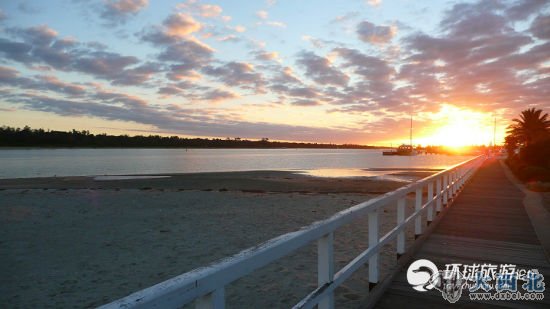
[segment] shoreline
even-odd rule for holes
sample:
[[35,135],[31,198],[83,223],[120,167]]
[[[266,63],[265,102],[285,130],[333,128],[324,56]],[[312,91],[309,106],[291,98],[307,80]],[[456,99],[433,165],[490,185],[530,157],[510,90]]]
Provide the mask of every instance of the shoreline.
[[[390,169],[395,172],[384,174],[396,179],[384,179],[380,176],[328,177],[316,176],[308,174],[303,171],[266,170],[248,171],[222,172],[186,173],[169,173],[118,175],[69,176],[19,178],[6,178],[0,179],[0,190],[13,189],[136,189],[145,190],[149,189],[176,190],[239,191],[276,192],[288,193],[293,192],[346,193],[362,193],[375,194],[394,190],[408,182],[426,177],[436,172],[436,170],[430,170]],[[130,179],[116,179],[121,177]]]

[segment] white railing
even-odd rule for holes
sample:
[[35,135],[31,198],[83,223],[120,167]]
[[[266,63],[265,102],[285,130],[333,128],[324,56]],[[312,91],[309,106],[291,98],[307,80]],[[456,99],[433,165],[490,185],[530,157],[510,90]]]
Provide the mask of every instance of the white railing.
[[[309,244],[316,240],[318,244],[318,287],[299,302],[293,308],[313,308],[316,304],[320,308],[334,308],[334,290],[364,264],[368,263],[369,284],[379,283],[379,251],[383,246],[396,239],[398,256],[405,254],[405,228],[414,221],[415,236],[419,236],[423,233],[422,216],[426,211],[426,218],[428,223],[455,197],[486,158],[479,156],[416,182],[344,210],[325,220],[316,222],[297,231],[282,235],[257,246],[250,248],[210,266],[199,268],[160,283],[103,306],[99,308],[178,308],[195,300],[196,308],[225,308],[224,290],[226,285]],[[334,267],[333,236],[336,229],[366,215],[368,218],[368,248],[335,273]],[[384,236],[379,237],[379,210],[397,201],[397,225]],[[409,217],[405,216],[406,195],[410,193],[415,193],[415,210]],[[423,193],[427,187],[427,198],[424,202]]]

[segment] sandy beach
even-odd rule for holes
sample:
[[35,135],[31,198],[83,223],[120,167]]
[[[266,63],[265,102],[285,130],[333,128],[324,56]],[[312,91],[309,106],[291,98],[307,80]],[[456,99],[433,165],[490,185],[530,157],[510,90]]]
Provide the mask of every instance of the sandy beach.
[[[156,175],[165,177],[131,179],[82,177],[64,177],[0,180],[0,264],[1,284],[0,303],[15,308],[90,308],[109,302],[172,277],[231,255],[249,247],[322,219],[360,202],[402,186],[407,183],[362,177],[354,178],[325,178],[278,171]],[[228,286],[226,292],[228,308],[285,308],[293,305],[316,286],[316,246],[313,244]],[[338,230],[335,236],[335,259],[338,270],[368,246],[366,218]],[[368,289],[366,266],[337,290],[336,301],[339,308],[352,308],[357,306]],[[395,225],[396,207],[386,207],[382,217],[382,234]],[[395,244],[384,249],[381,264],[390,267],[395,261]],[[424,177],[431,172],[406,171],[400,174],[415,178]],[[412,230],[408,230],[408,238],[412,241]],[[413,207],[409,202],[408,211]]]

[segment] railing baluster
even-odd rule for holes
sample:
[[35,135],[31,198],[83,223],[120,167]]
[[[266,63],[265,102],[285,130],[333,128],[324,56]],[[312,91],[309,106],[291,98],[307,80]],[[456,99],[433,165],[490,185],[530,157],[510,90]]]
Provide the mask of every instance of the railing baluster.
[[[415,211],[421,210],[422,206],[422,199],[423,187],[419,187],[421,188],[416,189],[415,198]],[[415,218],[415,236],[416,238],[422,234],[422,223],[421,225],[422,220],[422,216],[420,215]]]
[[433,191],[434,187],[433,186],[433,182],[429,182],[428,185],[428,193],[427,200],[429,204],[428,203],[427,217],[427,221],[429,225],[433,220],[433,212],[434,208],[433,197]]
[[[397,226],[401,225],[405,220],[405,210],[406,200],[403,196],[403,198],[398,199],[397,206]],[[397,259],[405,253],[405,228],[398,233],[397,238]]]
[[450,186],[450,194],[451,198],[454,198],[455,194],[455,172],[456,171],[452,170],[450,176],[449,184]]
[[465,184],[466,180],[467,169],[466,167],[462,167],[461,170],[462,172],[461,177],[462,175],[461,182],[461,188],[463,188]]
[[[329,233],[318,240],[318,286],[321,286],[332,281],[334,277],[334,251],[333,246],[334,240],[333,233]],[[334,309],[334,293],[329,293],[331,294],[321,300],[318,305],[319,309]]]
[[455,169],[454,174],[454,187],[453,196],[457,196],[456,195],[458,191],[458,170]]
[[[379,213],[377,209],[368,213],[368,243],[369,247],[375,246],[379,241]],[[370,258],[368,263],[369,269],[369,288],[373,287],[378,283],[379,277],[379,253],[377,252]]]
[[446,206],[447,206],[448,202],[448,183],[449,173],[445,173],[443,176],[443,205]]
[[196,309],[221,309],[225,308],[225,296],[224,287],[220,287],[214,291],[201,297],[196,300],[196,306],[195,304]]
[[437,177],[436,184],[437,199],[436,206],[436,211],[438,214],[441,210],[442,200],[442,181],[441,177]]

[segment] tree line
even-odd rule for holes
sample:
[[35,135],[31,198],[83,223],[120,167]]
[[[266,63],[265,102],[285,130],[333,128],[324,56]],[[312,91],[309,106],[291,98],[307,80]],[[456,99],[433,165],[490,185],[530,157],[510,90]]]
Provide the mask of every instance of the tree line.
[[311,148],[334,149],[338,148],[353,149],[374,149],[379,147],[372,146],[349,144],[334,144],[291,142],[269,141],[266,137],[259,140],[250,140],[238,138],[228,138],[224,139],[214,138],[210,139],[206,138],[184,138],[176,136],[170,136],[150,135],[146,136],[140,135],[135,136],[123,135],[93,134],[86,130],[59,131],[39,129],[33,129],[28,126],[21,128],[16,128],[3,125],[0,129],[0,147],[68,147],[119,148]]

